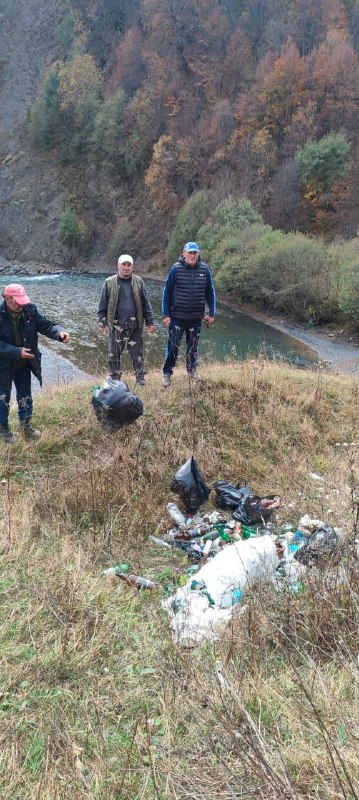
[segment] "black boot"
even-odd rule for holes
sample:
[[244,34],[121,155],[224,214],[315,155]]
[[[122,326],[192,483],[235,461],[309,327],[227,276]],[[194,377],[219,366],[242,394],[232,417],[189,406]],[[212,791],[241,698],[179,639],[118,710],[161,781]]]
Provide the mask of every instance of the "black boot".
[[5,424],[0,425],[0,440],[4,442],[4,443],[8,443],[12,442],[13,438],[13,435],[7,424]]
[[25,439],[30,440],[37,440],[41,437],[41,433],[38,429],[34,428],[31,424],[31,417],[23,421],[20,421],[20,428],[23,435]]

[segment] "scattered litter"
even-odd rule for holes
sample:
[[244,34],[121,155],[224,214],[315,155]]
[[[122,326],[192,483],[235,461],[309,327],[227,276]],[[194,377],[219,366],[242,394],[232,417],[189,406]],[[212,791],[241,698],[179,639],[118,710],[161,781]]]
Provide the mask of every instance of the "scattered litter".
[[109,575],[113,575],[117,576],[120,575],[125,574],[128,572],[129,568],[127,564],[126,563],[122,563],[122,564],[113,566],[104,570],[102,573],[103,576]]
[[160,538],[150,535],[149,538],[152,542],[158,545],[171,549],[171,544],[168,542],[167,542]]
[[324,479],[323,477],[313,472],[310,472],[309,475],[310,478],[315,481],[323,481]]
[[128,426],[138,419],[137,418],[143,414],[143,404],[141,399],[135,394],[132,391],[125,382],[112,379],[109,379],[99,388],[94,389],[92,397],[92,403],[96,416],[100,423],[110,431],[116,429]]
[[[133,574],[127,574],[127,571],[121,571],[121,568],[117,566],[114,566],[103,571],[102,575],[114,575],[125,582],[129,585],[138,589],[148,589],[152,590],[158,588],[158,585],[153,581],[144,577]],[[126,565],[120,565],[123,566],[128,566]]]
[[316,528],[321,528],[326,524],[321,520],[312,518],[307,514],[300,518],[298,525],[298,529],[306,536],[310,536]]
[[296,560],[305,565],[310,566],[317,566],[325,564],[331,558],[338,547],[339,539],[338,535],[335,529],[328,525],[323,524],[315,528],[309,539],[306,539],[304,544],[294,556]]

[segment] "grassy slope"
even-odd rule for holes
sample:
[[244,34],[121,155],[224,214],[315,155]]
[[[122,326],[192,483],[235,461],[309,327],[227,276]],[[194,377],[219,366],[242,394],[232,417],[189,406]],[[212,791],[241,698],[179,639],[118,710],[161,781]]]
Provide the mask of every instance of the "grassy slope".
[[[353,379],[297,370],[282,365],[250,360],[242,364],[205,367],[202,382],[192,390],[179,371],[169,391],[161,390],[159,374],[151,373],[143,393],[146,414],[134,426],[111,436],[101,431],[90,408],[90,387],[77,387],[36,398],[36,418],[44,433],[40,443],[24,445],[18,438],[8,450],[2,446],[0,600],[1,604],[0,739],[0,797],[8,800],[96,798],[124,800],[246,798],[355,798],[359,796],[357,631],[358,627],[358,569],[355,559],[347,557],[329,573],[309,575],[306,593],[298,596],[277,595],[267,586],[249,595],[245,613],[237,616],[218,642],[187,651],[174,647],[158,594],[139,593],[122,584],[100,577],[103,567],[126,560],[134,571],[167,583],[179,581],[188,563],[180,554],[152,547],[147,540],[163,516],[173,470],[193,451],[208,484],[222,477],[235,482],[244,477],[258,493],[279,492],[284,500],[278,521],[297,521],[302,513],[325,517],[353,539],[352,488],[357,481],[358,459],[354,445],[359,427],[358,382]],[[228,685],[221,688],[216,678],[216,662],[220,662]],[[309,477],[312,470],[325,476],[324,488]]]

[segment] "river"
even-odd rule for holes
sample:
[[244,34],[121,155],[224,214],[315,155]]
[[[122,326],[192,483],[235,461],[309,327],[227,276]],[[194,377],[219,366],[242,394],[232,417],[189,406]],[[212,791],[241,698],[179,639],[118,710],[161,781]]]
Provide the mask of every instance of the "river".
[[[106,371],[107,355],[107,338],[98,333],[96,312],[104,276],[81,274],[60,273],[55,275],[27,276],[1,275],[1,287],[16,280],[25,285],[30,298],[47,317],[61,323],[71,333],[71,343],[65,346],[42,339],[42,344],[65,357],[78,369],[94,376]],[[302,342],[262,322],[255,320],[247,315],[219,306],[215,325],[208,329],[202,325],[200,352],[202,364],[213,359],[223,361],[227,359],[242,360],[250,354],[254,356],[262,353],[270,357],[278,357],[299,366],[308,366],[319,362],[315,351]],[[146,367],[160,367],[163,362],[167,334],[161,323],[161,308],[162,282],[145,279],[153,306],[157,331],[153,337],[145,335]]]

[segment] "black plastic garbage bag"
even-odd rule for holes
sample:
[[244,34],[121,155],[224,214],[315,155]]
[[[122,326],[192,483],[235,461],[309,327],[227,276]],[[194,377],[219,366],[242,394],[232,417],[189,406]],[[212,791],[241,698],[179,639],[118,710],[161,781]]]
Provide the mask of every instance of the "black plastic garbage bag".
[[239,483],[235,486],[228,482],[223,480],[220,480],[213,484],[217,494],[216,504],[219,508],[226,509],[235,509],[249,497],[254,494],[253,493],[249,486],[245,485],[241,487]]
[[256,496],[248,485],[240,486],[240,484],[235,486],[225,481],[218,481],[213,485],[217,493],[216,505],[221,508],[231,510],[233,518],[247,525],[256,524],[268,519],[274,510],[279,506],[280,502],[279,498],[274,495],[269,495],[262,497]]
[[233,518],[247,525],[259,523],[268,519],[276,508],[279,506],[279,498],[274,495],[268,495],[264,497],[260,497],[255,495],[252,495],[245,499],[243,503],[239,504],[232,514]]
[[93,390],[92,403],[97,419],[109,430],[125,427],[135,422],[138,417],[143,414],[143,404],[141,399],[135,394],[131,390],[125,382],[112,379],[105,382],[101,388]]
[[331,558],[333,554],[338,547],[339,542],[338,535],[332,526],[325,525],[316,528],[304,545],[295,553],[294,558],[302,564],[309,566],[315,566],[322,565]]
[[193,456],[185,462],[175,474],[171,483],[171,490],[179,495],[185,506],[187,514],[195,514],[199,508],[209,497],[210,490],[206,485],[195,460]]

